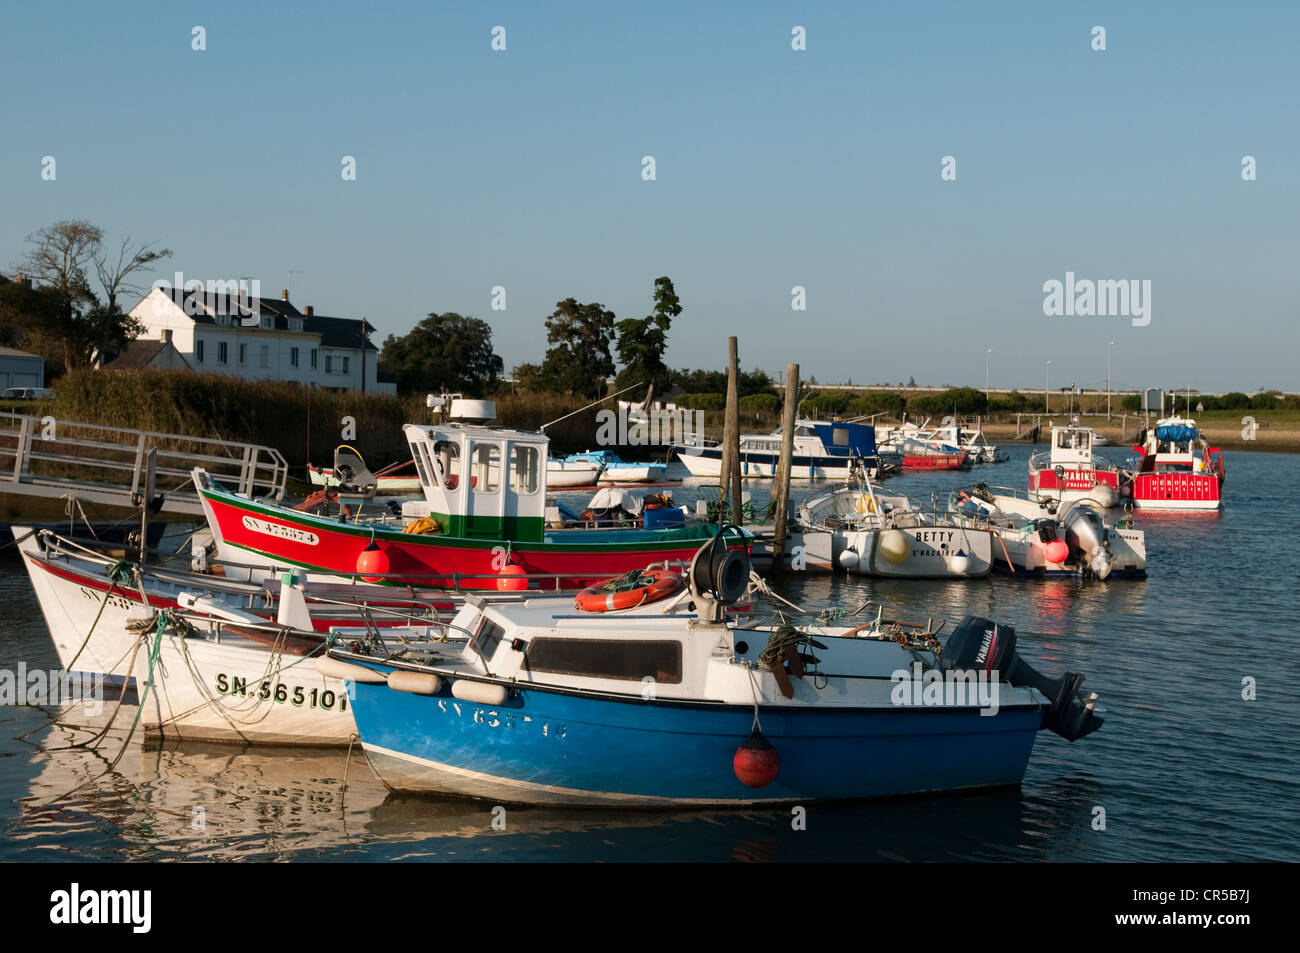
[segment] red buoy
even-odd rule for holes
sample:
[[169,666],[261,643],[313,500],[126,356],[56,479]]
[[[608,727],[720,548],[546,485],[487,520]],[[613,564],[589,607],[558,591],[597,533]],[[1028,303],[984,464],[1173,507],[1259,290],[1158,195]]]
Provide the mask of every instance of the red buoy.
[[1063,541],[1058,539],[1044,545],[1044,555],[1047,562],[1053,564],[1059,564],[1064,563],[1069,554],[1069,546]]
[[528,587],[528,581],[525,577],[525,571],[523,567],[512,563],[508,563],[500,570],[497,585],[499,591],[525,591]]
[[359,554],[356,565],[357,571],[362,574],[362,580],[371,583],[383,582],[382,577],[390,572],[390,562],[386,553],[373,541]]
[[776,778],[779,768],[779,760],[776,749],[755,729],[746,741],[741,744],[736,751],[733,761],[734,772],[741,782],[750,788],[760,788],[769,784]]

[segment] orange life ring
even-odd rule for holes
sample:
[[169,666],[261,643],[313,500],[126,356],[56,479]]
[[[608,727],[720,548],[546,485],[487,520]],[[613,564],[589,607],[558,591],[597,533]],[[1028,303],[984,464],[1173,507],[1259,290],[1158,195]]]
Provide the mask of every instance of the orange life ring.
[[640,578],[643,584],[632,588],[621,590],[612,590],[605,588],[610,582],[591,586],[578,593],[574,603],[578,609],[591,612],[614,611],[631,608],[657,601],[670,595],[680,589],[683,583],[683,577],[675,572],[663,569],[650,569],[642,572]]

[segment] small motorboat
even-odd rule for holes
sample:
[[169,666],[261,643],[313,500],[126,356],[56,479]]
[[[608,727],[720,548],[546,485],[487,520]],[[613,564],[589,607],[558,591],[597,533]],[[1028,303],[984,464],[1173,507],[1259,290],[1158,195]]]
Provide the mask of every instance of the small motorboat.
[[811,497],[796,510],[797,530],[791,535],[787,553],[794,553],[799,546],[799,561],[792,568],[827,571],[840,569],[854,575],[919,578],[982,577],[992,570],[994,550],[992,534],[988,527],[962,525],[944,513],[929,512],[905,496],[878,494],[869,478],[861,473],[859,481]]
[[1102,726],[1094,694],[1084,696],[1080,673],[1052,679],[1034,670],[1017,654],[1014,628],[971,615],[942,644],[933,625],[886,619],[881,609],[861,623],[849,613],[834,621],[784,605],[780,615],[737,622],[725,608],[753,595],[746,554],[706,544],[683,573],[662,565],[590,588],[576,599],[550,596],[489,605],[470,597],[451,625],[471,635],[464,645],[381,652],[365,645],[334,644],[330,657],[368,671],[354,682],[353,710],[362,746],[374,771],[390,789],[474,797],[500,803],[621,807],[736,806],[884,797],[1021,784],[1038,730],[1046,728],[1073,742]]
[[602,482],[608,482],[617,484],[658,482],[663,479],[667,470],[667,464],[654,462],[625,462],[613,450],[599,450],[567,455],[564,459],[566,463],[593,463],[600,464],[602,468],[599,477]]
[[574,460],[567,458],[551,457],[547,459],[546,474],[546,482],[548,489],[595,486],[605,469],[602,464],[586,460]]
[[1146,574],[1145,534],[1133,526],[1132,518],[1126,515],[1113,524],[1106,521],[1103,510],[1082,501],[1060,503],[1052,497],[1038,497],[1009,489],[978,484],[949,494],[949,506],[953,519],[966,526],[991,529],[996,536],[994,565],[998,570],[1039,575],[1077,575],[1092,578],[1144,578]]
[[[416,472],[413,459],[406,459],[374,472],[375,488],[381,494],[388,495],[419,494],[423,488],[420,479]],[[307,467],[309,479],[313,485],[325,487],[338,487],[341,483],[338,470],[334,468],[317,467],[309,463]],[[360,455],[352,448],[342,444],[336,451],[336,458],[341,450],[350,451],[360,459]]]

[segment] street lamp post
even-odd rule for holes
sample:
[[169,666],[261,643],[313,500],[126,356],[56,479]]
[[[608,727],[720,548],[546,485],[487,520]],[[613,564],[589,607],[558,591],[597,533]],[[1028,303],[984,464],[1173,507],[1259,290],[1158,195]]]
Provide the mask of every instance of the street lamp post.
[[1116,343],[1112,339],[1108,344],[1107,369],[1107,417],[1108,423],[1111,418],[1111,347]]
[[993,348],[986,348],[986,405],[989,399],[989,366],[990,356],[992,352]]
[[1047,360],[1045,368],[1045,381],[1044,396],[1045,414],[1050,413],[1049,404],[1049,381],[1050,365],[1054,362],[1051,360]]

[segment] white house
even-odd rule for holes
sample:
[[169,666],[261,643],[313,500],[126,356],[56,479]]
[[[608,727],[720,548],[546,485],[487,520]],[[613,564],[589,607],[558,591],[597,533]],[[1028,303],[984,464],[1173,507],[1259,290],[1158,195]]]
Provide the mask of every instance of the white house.
[[301,312],[291,303],[286,289],[280,299],[249,296],[246,292],[204,291],[196,284],[187,288],[155,287],[129,313],[146,328],[138,340],[170,342],[194,371],[230,374],[249,379],[277,379],[337,390],[396,393],[395,383],[378,381],[377,367],[378,349],[368,338],[375,328],[363,319],[338,318],[316,315],[310,305]]

